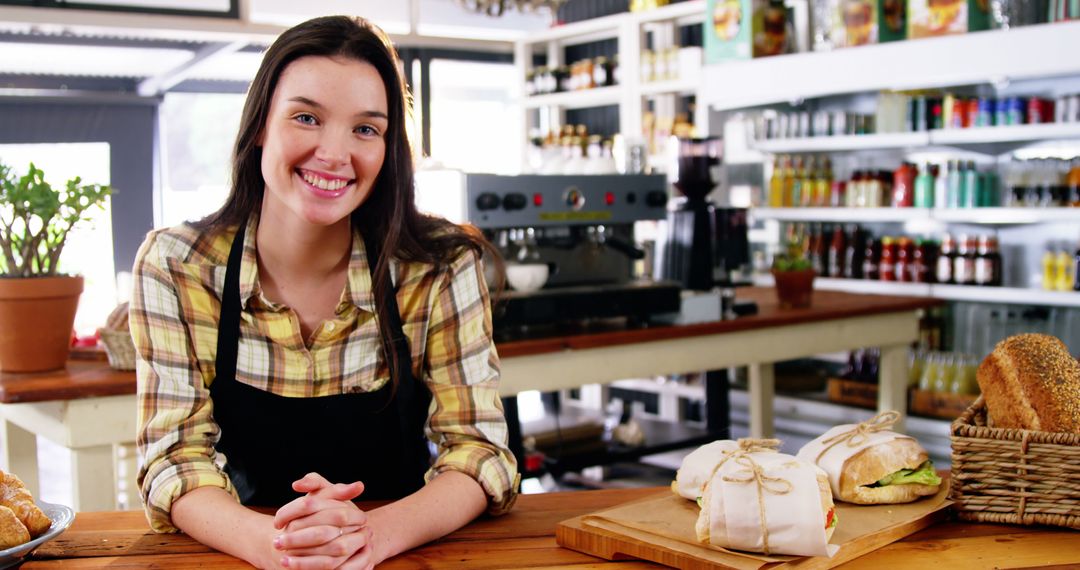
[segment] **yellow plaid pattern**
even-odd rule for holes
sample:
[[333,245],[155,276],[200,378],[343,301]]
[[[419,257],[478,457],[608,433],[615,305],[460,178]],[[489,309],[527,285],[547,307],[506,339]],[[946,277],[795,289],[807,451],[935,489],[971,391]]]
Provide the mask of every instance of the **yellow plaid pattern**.
[[[172,502],[191,489],[210,485],[235,493],[213,448],[220,432],[213,419],[209,387],[214,378],[218,318],[228,255],[236,228],[205,233],[183,225],[149,233],[135,261],[130,326],[137,354],[139,450],[144,460],[138,478],[149,522],[158,532],[176,532],[169,515]],[[499,361],[492,337],[490,302],[478,256],[469,250],[441,270],[422,263],[392,263],[404,329],[411,346],[414,376],[423,379],[433,396],[425,432],[438,449],[438,456],[426,479],[451,468],[476,479],[489,497],[489,513],[506,513],[515,501],[518,482],[516,463],[507,446],[507,429],[498,393]],[[266,299],[259,288],[255,238],[258,220],[254,216],[248,221],[240,275],[242,311],[236,380],[285,397],[310,397],[377,390],[390,380],[378,334],[371,278],[363,240],[354,237],[347,282],[333,320],[323,323],[306,343],[292,310]],[[355,437],[378,437],[374,434],[351,434]]]

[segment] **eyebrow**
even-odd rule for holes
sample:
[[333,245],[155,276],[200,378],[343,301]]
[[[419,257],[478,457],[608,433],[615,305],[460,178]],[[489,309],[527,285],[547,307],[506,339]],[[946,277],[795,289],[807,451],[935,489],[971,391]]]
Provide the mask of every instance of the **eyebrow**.
[[[324,109],[323,105],[313,100],[303,96],[296,96],[289,99],[289,101],[304,104],[319,109]],[[381,118],[385,120],[389,120],[387,114],[381,111],[373,110],[366,110],[355,114],[358,116],[376,118]]]

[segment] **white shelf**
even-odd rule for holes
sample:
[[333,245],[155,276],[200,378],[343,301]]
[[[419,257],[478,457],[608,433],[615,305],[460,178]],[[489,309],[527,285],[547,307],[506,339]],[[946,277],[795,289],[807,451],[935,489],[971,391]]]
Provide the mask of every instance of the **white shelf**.
[[930,134],[925,132],[913,132],[909,133],[891,133],[818,137],[762,140],[752,144],[756,149],[764,152],[775,153],[825,152],[838,151],[889,149],[899,149],[925,147],[930,143]]
[[[908,283],[851,279],[817,278],[813,281],[815,289],[867,294],[925,297],[957,301],[1027,304],[1054,306],[1080,307],[1080,292],[1060,292],[1026,288],[964,286],[955,285]],[[753,283],[758,286],[771,287],[775,285],[772,275],[753,276]]]
[[533,96],[523,99],[524,108],[537,108],[551,106],[555,106],[572,109],[618,104],[622,94],[622,86],[612,86]]
[[941,299],[962,301],[1029,304],[1080,307],[1080,292],[1064,292],[1025,288],[993,287],[979,287],[937,284],[932,286],[933,297]]
[[537,44],[548,42],[560,42],[564,44],[576,44],[617,37],[620,26],[626,24],[637,25],[668,21],[675,21],[681,24],[685,24],[703,21],[706,7],[706,0],[692,0],[645,11],[621,13],[562,25],[528,35],[526,43]]
[[681,25],[703,22],[706,10],[706,0],[689,0],[688,1],[671,4],[655,9],[629,13],[629,17],[637,24],[644,24],[656,22],[670,21],[674,20]]
[[1000,84],[1012,80],[1073,75],[1080,73],[1080,58],[1067,55],[1080,53],[1080,21],[1075,21],[888,43],[823,52],[811,52],[709,65],[705,67],[702,94],[698,101],[717,111],[799,101],[808,98],[838,94],[883,90],[900,90],[984,83]]
[[927,219],[929,215],[926,209],[916,208],[851,208],[828,207],[824,208],[754,208],[750,210],[751,216],[758,220],[799,221],[869,222],[900,222],[917,219]]
[[1054,208],[985,208],[963,209],[938,209],[930,210],[930,218],[947,222],[981,224],[988,225],[1008,225],[1035,224],[1049,222],[1071,222],[1080,223],[1080,208],[1052,207]]
[[751,208],[751,216],[757,220],[771,220],[797,222],[812,221],[853,222],[905,222],[915,220],[934,220],[944,222],[989,225],[1019,225],[1052,222],[1071,222],[1080,223],[1080,208],[981,208],[959,209],[888,208]]
[[930,143],[934,145],[966,145],[989,144],[1007,142],[1019,142],[1060,139],[1080,138],[1080,123],[1045,124],[979,127],[975,128],[935,130],[930,132]]
[[683,95],[696,94],[701,82],[696,79],[677,79],[671,80],[642,83],[639,88],[641,95],[646,96],[666,94],[673,93]]

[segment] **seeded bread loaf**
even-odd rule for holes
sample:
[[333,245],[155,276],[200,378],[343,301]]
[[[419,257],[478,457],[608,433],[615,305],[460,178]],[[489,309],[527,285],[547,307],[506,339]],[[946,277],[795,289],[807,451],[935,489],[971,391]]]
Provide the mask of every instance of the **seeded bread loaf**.
[[1037,334],[1021,334],[1000,341],[978,368],[977,379],[986,404],[990,425],[994,427],[1036,430],[1049,432],[1080,433],[1080,365],[1060,340],[1052,336]]

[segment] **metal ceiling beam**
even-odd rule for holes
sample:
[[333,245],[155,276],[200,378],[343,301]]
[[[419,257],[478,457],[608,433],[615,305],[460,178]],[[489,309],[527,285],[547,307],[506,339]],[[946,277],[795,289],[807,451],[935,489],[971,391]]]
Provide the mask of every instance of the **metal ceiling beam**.
[[213,58],[236,52],[248,45],[247,41],[240,40],[227,43],[216,43],[208,45],[198,50],[192,58],[179,65],[156,76],[148,78],[140,82],[136,88],[136,93],[141,96],[156,96],[165,93],[172,87],[190,77],[194,70]]

